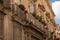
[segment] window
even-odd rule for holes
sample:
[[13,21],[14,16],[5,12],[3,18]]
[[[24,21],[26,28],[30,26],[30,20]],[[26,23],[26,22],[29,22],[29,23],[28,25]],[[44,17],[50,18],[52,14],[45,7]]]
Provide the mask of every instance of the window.
[[44,13],[45,11],[45,7],[42,5],[38,4],[38,6]]
[[19,5],[20,4],[20,0],[14,0],[14,5],[15,3]]
[[17,12],[18,5],[16,3],[12,5],[12,12],[15,14],[13,15],[18,15],[16,14]]
[[48,12],[46,12],[46,15],[49,19],[50,17],[50,13]]
[[19,5],[20,5],[20,0],[15,0],[13,1],[14,3],[12,6],[13,9],[11,10],[14,10],[15,14],[17,10]]
[[30,13],[34,13],[34,12],[35,8],[34,10],[34,5],[31,1],[30,3]]
[[20,3],[19,8],[24,11],[25,9],[25,7],[22,3],[21,5]]

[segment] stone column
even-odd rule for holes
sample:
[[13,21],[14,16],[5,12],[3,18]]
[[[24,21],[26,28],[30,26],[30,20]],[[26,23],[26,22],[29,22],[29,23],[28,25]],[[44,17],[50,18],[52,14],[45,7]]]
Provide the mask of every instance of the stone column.
[[31,40],[31,35],[29,35],[29,40]]
[[32,30],[28,29],[28,40],[31,40],[31,32],[30,31]]
[[13,40],[13,26],[11,18],[11,12],[7,12],[7,15],[4,16],[4,40]]

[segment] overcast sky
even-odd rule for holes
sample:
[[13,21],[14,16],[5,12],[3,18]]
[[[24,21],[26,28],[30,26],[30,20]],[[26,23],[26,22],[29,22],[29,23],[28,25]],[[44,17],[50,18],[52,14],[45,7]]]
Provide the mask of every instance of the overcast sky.
[[52,8],[56,16],[55,15],[55,20],[57,24],[60,24],[60,0],[50,0],[51,5],[52,3]]

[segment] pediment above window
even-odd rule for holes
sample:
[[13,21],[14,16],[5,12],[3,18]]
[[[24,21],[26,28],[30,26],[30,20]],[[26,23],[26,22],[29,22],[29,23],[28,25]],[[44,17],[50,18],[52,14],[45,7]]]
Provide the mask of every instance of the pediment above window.
[[45,12],[45,8],[44,5],[42,5],[38,4],[38,8],[42,11]]

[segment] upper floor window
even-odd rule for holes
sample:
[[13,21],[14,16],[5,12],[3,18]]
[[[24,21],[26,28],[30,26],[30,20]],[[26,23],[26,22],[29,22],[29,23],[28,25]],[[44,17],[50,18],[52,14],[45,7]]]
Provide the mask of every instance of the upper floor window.
[[34,13],[34,12],[35,8],[34,10],[34,5],[31,1],[30,3],[30,13]]
[[50,17],[50,13],[48,12],[46,12],[46,15],[49,19]]
[[38,4],[38,6],[44,13],[45,11],[45,7],[42,5]]
[[14,0],[14,4],[15,3],[19,5],[20,4],[20,0]]
[[20,3],[19,8],[22,8],[20,9],[24,11],[25,9],[25,7],[22,3],[21,5]]

